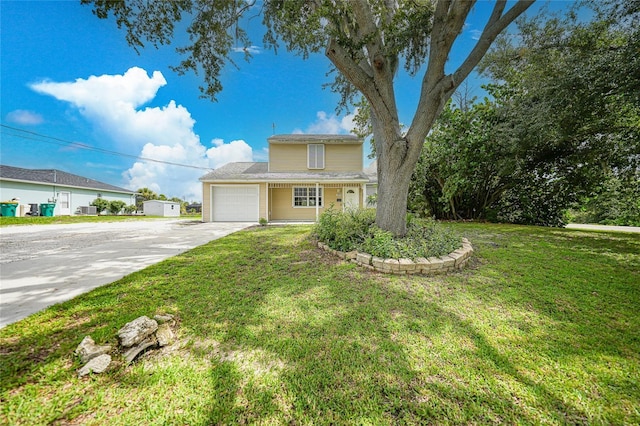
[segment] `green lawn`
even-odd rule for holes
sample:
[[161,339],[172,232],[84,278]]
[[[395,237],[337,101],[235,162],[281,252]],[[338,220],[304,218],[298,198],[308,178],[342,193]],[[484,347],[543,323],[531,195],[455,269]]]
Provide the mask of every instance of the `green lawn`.
[[[240,232],[195,249],[0,330],[1,359],[1,423],[16,425],[60,424],[115,425],[164,424],[197,425],[228,424],[640,424],[640,234],[606,233],[485,224],[454,224],[455,230],[469,238],[477,251],[469,269],[445,277],[382,276],[337,260],[315,248],[309,239],[310,227],[264,227]],[[99,344],[115,343],[115,332],[137,316],[171,312],[179,317],[179,344],[107,373],[78,380],[75,371],[81,366],[71,353],[87,333]]]

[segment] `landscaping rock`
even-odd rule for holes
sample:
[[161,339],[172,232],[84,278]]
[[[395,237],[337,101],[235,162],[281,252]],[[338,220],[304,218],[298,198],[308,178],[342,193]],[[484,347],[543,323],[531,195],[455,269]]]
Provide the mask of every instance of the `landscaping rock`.
[[168,323],[163,323],[159,325],[158,329],[155,334],[159,348],[160,347],[166,346],[172,343],[175,339],[173,332]]
[[125,361],[128,364],[132,362],[137,356],[147,349],[154,346],[158,346],[158,341],[155,335],[152,335],[145,340],[135,345],[130,348],[124,353]]
[[82,363],[86,363],[95,358],[108,353],[111,352],[112,348],[110,345],[103,345],[105,346],[96,345],[94,341],[90,336],[86,336],[78,346],[74,352],[80,359]]
[[153,319],[160,325],[161,324],[165,323],[172,322],[174,318],[174,316],[170,314],[164,314],[160,315],[155,315]]
[[142,316],[128,323],[118,331],[118,336],[121,346],[127,348],[138,344],[144,341],[158,329],[158,323],[154,320],[151,319],[146,316]]
[[356,257],[356,261],[361,264],[364,265],[370,265],[371,263],[372,256],[366,253],[360,253],[358,252]]
[[85,376],[91,373],[100,373],[104,372],[108,368],[111,363],[111,356],[107,354],[103,354],[92,359],[83,367],[78,371],[78,376],[81,377]]
[[[172,344],[176,340],[172,327],[176,322],[173,315],[166,314],[164,315],[156,315],[153,320],[145,316],[140,317],[128,323],[118,331],[118,338],[120,343],[119,350],[123,352],[124,360],[128,365],[147,349],[155,349]],[[90,336],[86,336],[78,346],[74,352],[85,365],[77,371],[80,377],[93,373],[102,373],[111,365],[113,365],[111,356],[107,353],[113,351],[110,345],[98,346]],[[123,361],[116,361],[116,365],[120,365]]]

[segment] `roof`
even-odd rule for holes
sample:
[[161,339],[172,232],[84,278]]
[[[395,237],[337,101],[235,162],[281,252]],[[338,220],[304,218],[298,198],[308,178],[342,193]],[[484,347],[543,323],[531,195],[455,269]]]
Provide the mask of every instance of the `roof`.
[[136,192],[112,185],[59,170],[55,169],[29,169],[0,165],[0,179],[4,180],[26,182],[32,182],[42,184],[49,184],[53,185],[92,189],[131,194]]
[[242,181],[261,182],[300,182],[331,181],[354,181],[362,183],[368,182],[370,180],[364,172],[269,172],[267,162],[237,162],[235,163],[229,163],[201,177],[199,180],[209,182],[213,181],[234,182]]
[[180,202],[165,200],[157,200],[153,199],[155,200],[145,200],[142,204],[151,203],[168,204],[181,204]]
[[369,182],[372,183],[377,183],[378,178],[377,177],[377,160],[374,160],[369,166],[364,169],[364,173],[369,177]]
[[269,144],[301,144],[312,143],[335,144],[362,144],[365,140],[353,135],[320,134],[283,134],[281,135],[275,135],[268,138]]

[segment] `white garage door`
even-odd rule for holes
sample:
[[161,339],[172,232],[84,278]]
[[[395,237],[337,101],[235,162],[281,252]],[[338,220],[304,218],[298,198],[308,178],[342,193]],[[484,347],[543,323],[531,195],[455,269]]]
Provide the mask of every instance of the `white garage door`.
[[212,186],[212,221],[219,222],[257,222],[259,219],[259,185],[239,185],[237,186]]

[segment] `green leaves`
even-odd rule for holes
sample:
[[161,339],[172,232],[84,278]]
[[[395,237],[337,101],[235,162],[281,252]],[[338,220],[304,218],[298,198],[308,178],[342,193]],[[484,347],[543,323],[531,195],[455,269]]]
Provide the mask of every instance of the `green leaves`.
[[411,207],[427,215],[452,218],[486,218],[511,222],[557,226],[562,224],[564,211],[585,197],[591,199],[609,179],[637,186],[637,171],[640,165],[640,65],[637,54],[640,50],[640,30],[631,23],[640,19],[640,10],[627,7],[623,18],[620,9],[603,5],[592,22],[579,22],[575,13],[549,19],[545,15],[520,21],[518,43],[508,36],[499,39],[490,53],[485,58],[481,69],[495,81],[486,88],[494,100],[444,110],[426,141],[421,159],[415,172],[411,192]]

